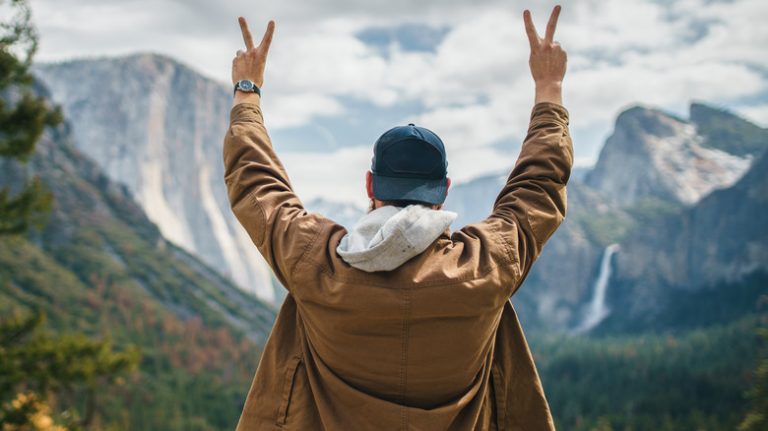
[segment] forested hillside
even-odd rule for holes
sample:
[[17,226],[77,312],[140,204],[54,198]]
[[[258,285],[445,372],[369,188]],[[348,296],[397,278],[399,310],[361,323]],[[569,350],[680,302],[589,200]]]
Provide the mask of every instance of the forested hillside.
[[[15,190],[27,177],[38,176],[52,195],[52,207],[41,227],[23,235],[0,236],[0,315],[5,319],[41,311],[47,316],[45,330],[55,338],[67,334],[82,334],[95,339],[111,339],[116,350],[136,346],[141,356],[139,368],[115,385],[104,386],[97,394],[97,427],[154,430],[233,429],[245,394],[274,317],[274,309],[247,294],[196,258],[164,239],[123,186],[111,181],[96,165],[73,147],[67,124],[47,130],[27,164],[3,159],[0,180]],[[56,393],[54,405],[61,410],[84,411],[83,386]]]

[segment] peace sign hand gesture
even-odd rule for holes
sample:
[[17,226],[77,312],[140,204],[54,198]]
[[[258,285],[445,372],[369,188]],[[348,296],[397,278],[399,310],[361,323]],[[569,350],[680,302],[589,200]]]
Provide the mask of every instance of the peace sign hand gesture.
[[275,27],[274,21],[269,21],[266,31],[260,44],[255,48],[252,37],[245,18],[239,16],[239,22],[246,49],[245,51],[238,50],[232,64],[232,80],[233,84],[240,80],[246,79],[254,82],[258,87],[262,87],[264,78],[264,74],[266,59],[272,39]]
[[536,30],[529,10],[524,11],[525,28],[529,39],[531,51],[529,62],[532,75],[536,85],[536,102],[547,101],[561,103],[561,85],[566,71],[567,55],[558,42],[553,39],[561,7],[556,5],[549,19],[544,39],[540,38]]

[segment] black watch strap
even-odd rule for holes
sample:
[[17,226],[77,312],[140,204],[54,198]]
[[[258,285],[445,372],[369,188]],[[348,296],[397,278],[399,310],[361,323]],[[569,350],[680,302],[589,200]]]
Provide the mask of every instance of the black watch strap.
[[254,93],[260,95],[261,95],[261,93],[260,88],[256,85],[254,83],[252,89],[248,90],[243,89],[239,86],[241,81],[239,81],[234,84],[233,96],[239,90],[244,91],[242,92]]

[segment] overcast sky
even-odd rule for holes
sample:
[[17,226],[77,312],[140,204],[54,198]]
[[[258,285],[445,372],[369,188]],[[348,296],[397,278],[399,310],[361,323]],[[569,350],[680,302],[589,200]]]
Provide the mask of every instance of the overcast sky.
[[[528,46],[522,22],[522,10],[531,7],[537,27],[542,31],[554,2],[425,0],[204,1],[200,0],[31,0],[41,39],[38,61],[150,51],[170,55],[214,79],[229,83],[231,58],[242,45],[236,16],[248,17],[254,37],[259,39],[268,19],[276,19],[277,28],[267,67],[263,102],[267,124],[274,136],[286,140],[316,136],[318,149],[313,152],[312,141],[281,154],[297,187],[306,197],[325,196],[363,203],[360,171],[339,170],[339,166],[368,166],[372,141],[389,126],[410,121],[428,127],[443,137],[449,152],[449,175],[459,182],[484,173],[510,168],[516,157],[532,105],[533,85],[527,66]],[[556,37],[570,55],[564,86],[564,105],[569,109],[578,165],[592,165],[620,110],[640,103],[661,108],[685,117],[691,100],[728,108],[766,127],[768,119],[768,0],[695,0],[661,1],[565,0]]]

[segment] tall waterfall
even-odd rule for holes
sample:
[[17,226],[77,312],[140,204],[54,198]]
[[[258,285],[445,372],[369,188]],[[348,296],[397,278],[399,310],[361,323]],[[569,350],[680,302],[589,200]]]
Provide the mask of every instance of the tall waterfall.
[[606,294],[611,274],[611,261],[613,256],[619,249],[619,244],[610,244],[605,249],[602,258],[598,277],[594,284],[593,295],[588,307],[586,315],[583,321],[572,331],[576,333],[584,333],[588,332],[598,325],[611,312],[606,305]]

